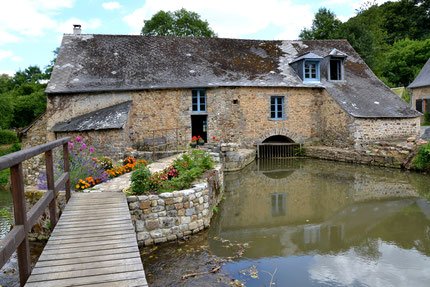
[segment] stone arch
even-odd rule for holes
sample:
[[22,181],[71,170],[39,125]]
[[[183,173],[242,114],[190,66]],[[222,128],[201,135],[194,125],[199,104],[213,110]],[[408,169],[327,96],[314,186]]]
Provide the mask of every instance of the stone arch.
[[296,143],[303,143],[303,140],[301,136],[300,136],[296,133],[286,128],[277,128],[273,129],[272,129],[264,131],[256,140],[256,144],[260,144],[261,143],[265,140],[271,137],[279,136],[283,136],[286,137]]

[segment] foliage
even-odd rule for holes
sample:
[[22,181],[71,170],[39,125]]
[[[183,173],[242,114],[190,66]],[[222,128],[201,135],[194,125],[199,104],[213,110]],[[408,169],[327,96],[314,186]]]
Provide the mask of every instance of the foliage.
[[301,157],[305,156],[305,149],[301,147],[298,147],[294,149],[294,155],[298,157]]
[[12,144],[18,142],[18,138],[15,132],[14,131],[6,130],[0,130],[0,144]]
[[9,148],[4,149],[0,148],[0,156],[2,156],[21,150],[21,143],[15,143],[9,147],[7,146],[5,146]]
[[175,190],[179,190],[189,188],[192,182],[206,171],[212,168],[214,164],[209,154],[199,150],[193,150],[192,152],[183,155],[174,161],[173,164],[164,170],[153,174],[148,174],[149,170],[139,168],[134,171],[131,179],[132,183],[131,194],[143,194],[149,192],[171,192]]
[[393,93],[394,92],[405,101],[409,103],[410,103],[410,95],[408,91],[407,91],[405,87],[401,87],[399,88],[392,88]]
[[414,158],[413,163],[415,168],[422,171],[430,171],[430,143],[428,143],[418,147],[418,149],[417,156]]
[[149,20],[145,20],[141,33],[145,36],[181,36],[204,37],[215,37],[217,36],[213,30],[209,27],[209,23],[200,19],[200,15],[194,12],[185,10],[183,9],[172,12],[159,11]]
[[425,122],[430,123],[430,114],[428,112],[424,112],[424,116]]
[[418,74],[426,62],[430,57],[430,39],[422,41],[416,40],[405,39],[396,41],[386,56],[385,60],[382,64],[382,75],[395,85],[402,86],[406,86],[410,84]]
[[316,14],[310,29],[303,29],[299,35],[301,39],[309,40],[330,39],[336,38],[336,33],[342,23],[341,21],[337,19],[334,13],[328,9],[324,8],[320,8]]
[[127,158],[123,160],[123,164],[124,166],[128,164],[135,164],[136,161],[135,158],[131,157],[127,157]]
[[113,168],[113,163],[112,159],[111,159],[107,157],[102,157],[99,161],[99,165],[105,170],[109,170]]
[[6,187],[9,183],[10,173],[10,169],[5,169],[0,171],[0,190],[3,189],[5,189],[5,185]]
[[368,2],[357,11],[357,15],[342,24],[331,11],[321,7],[316,14],[311,29],[303,29],[300,35],[300,39],[347,39],[352,46],[378,77],[391,87],[409,85],[430,56],[428,52],[430,33],[430,0],[403,0],[396,2],[386,2],[380,6],[373,2]]
[[7,210],[6,208],[2,208],[1,210],[0,208],[0,216],[2,216],[5,220],[7,224],[8,226],[9,224],[9,226],[13,224],[13,216],[11,212],[12,211]]

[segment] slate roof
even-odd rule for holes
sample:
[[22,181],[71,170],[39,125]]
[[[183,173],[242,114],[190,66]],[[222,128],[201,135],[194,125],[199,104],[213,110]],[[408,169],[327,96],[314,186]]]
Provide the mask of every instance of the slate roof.
[[430,86],[430,57],[423,67],[418,75],[414,80],[407,88],[415,88],[427,86]]
[[131,107],[132,101],[127,101],[122,103],[114,105],[101,109],[82,115],[78,116],[66,121],[60,122],[56,124],[52,127],[51,131],[56,132],[86,131],[93,130],[117,129],[121,129],[125,124],[127,120],[129,112]]
[[[325,88],[334,99],[346,112],[355,117],[371,118],[416,117],[421,115],[402,100],[376,77],[346,40],[284,41],[270,41],[212,38],[174,37],[157,37],[122,35],[96,35],[88,34],[72,35],[66,34],[63,39],[54,69],[46,91],[49,94],[64,94],[109,91],[126,91],[150,89],[241,86],[258,87],[304,87]],[[289,64],[298,57],[310,52],[321,57],[326,57],[335,48],[348,56],[344,69],[346,81],[330,82],[322,78],[320,83],[303,82]]]

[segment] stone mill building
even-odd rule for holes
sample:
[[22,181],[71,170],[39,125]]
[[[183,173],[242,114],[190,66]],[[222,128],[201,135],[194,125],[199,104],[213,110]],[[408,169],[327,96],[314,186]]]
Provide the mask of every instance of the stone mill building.
[[125,149],[140,146],[151,136],[150,130],[183,127],[184,138],[188,141],[195,135],[201,135],[206,141],[214,136],[225,142],[233,142],[245,147],[252,147],[270,138],[305,144],[317,143],[337,147],[355,147],[377,140],[401,139],[418,135],[420,114],[395,94],[377,78],[346,40],[284,41],[272,41],[210,38],[133,36],[129,35],[98,35],[77,33],[64,35],[53,72],[46,91],[48,103],[46,112],[24,131],[24,146],[34,145],[67,135],[81,135],[90,144],[106,155],[113,155]]

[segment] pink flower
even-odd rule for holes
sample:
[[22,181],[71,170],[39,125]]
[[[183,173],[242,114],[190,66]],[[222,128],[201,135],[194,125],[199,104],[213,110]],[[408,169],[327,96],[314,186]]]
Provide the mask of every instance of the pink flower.
[[79,151],[82,151],[82,148],[80,148]]
[[75,139],[77,142],[81,142],[83,140],[79,137],[75,137],[77,138]]
[[94,152],[94,150],[91,146],[90,151],[93,152]]
[[86,144],[84,142],[82,145],[82,148],[86,148]]

